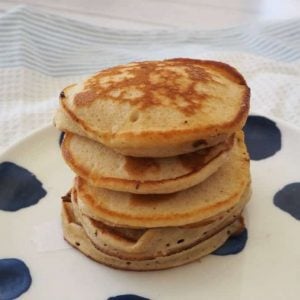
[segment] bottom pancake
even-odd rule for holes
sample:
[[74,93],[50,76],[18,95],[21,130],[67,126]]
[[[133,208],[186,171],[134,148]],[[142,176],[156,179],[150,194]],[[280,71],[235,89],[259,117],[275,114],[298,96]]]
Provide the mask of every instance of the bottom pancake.
[[69,202],[63,202],[62,213],[62,219],[64,236],[65,240],[84,254],[94,260],[98,262],[114,268],[126,270],[145,271],[167,269],[189,263],[207,255],[211,253],[222,245],[229,237],[231,235],[242,230],[244,225],[241,219],[238,219],[231,224],[225,227],[215,234],[207,239],[197,244],[192,247],[170,255],[162,256],[151,259],[139,260],[121,259],[121,258],[106,254],[95,247],[91,241],[87,236],[84,230],[80,224],[76,223],[76,218],[73,211],[72,204]]
[[69,197],[72,203],[73,212],[77,223],[81,225],[87,236],[95,246],[99,250],[109,255],[115,256],[124,259],[140,260],[157,258],[155,257],[170,255],[187,249],[205,240],[232,223],[239,218],[245,206],[249,199],[251,192],[250,187],[242,196],[238,205],[225,212],[216,219],[200,225],[192,227],[171,227],[159,228],[137,229],[109,226],[104,223],[92,219],[81,212],[78,207],[76,193],[74,188]]

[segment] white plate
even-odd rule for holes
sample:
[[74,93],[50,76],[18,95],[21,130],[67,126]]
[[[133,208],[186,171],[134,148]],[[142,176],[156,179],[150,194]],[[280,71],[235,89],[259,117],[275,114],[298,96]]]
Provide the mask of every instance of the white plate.
[[[38,204],[14,212],[0,211],[0,258],[17,258],[23,260],[31,271],[32,283],[28,291],[21,295],[23,299],[106,299],[112,296],[127,294],[134,294],[153,299],[252,299],[300,299],[300,222],[296,219],[273,204],[273,195],[289,183],[300,181],[299,161],[300,145],[300,132],[295,129],[277,121],[282,134],[282,149],[274,155],[266,159],[258,161],[251,161],[251,169],[253,181],[253,196],[245,212],[247,221],[248,241],[244,250],[237,255],[221,256],[211,255],[197,262],[170,270],[150,272],[131,272],[114,270],[92,261],[73,248],[68,248],[67,244],[61,240],[59,228],[61,202],[60,197],[66,193],[72,184],[72,174],[62,159],[58,142],[59,134],[55,129],[48,127],[33,134],[11,148],[0,157],[0,161],[11,161],[29,170],[42,182],[47,194]],[[33,240],[42,243],[39,247]]]

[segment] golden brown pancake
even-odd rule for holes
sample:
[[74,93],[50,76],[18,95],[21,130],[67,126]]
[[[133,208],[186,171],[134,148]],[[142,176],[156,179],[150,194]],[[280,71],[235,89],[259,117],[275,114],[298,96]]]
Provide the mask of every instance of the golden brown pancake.
[[118,192],[91,186],[82,178],[76,178],[75,186],[78,197],[78,204],[81,211],[92,218],[103,222],[109,225],[115,225],[121,227],[146,228],[174,226],[182,226],[195,223],[198,223],[213,217],[231,208],[237,204],[250,184],[249,159],[242,132],[238,132],[236,141],[229,159],[220,169],[203,182],[195,186],[180,192],[169,194],[164,194],[140,195],[122,192]]
[[64,237],[69,243],[91,259],[114,268],[127,270],[144,271],[157,270],[170,268],[189,263],[209,254],[221,246],[228,238],[231,235],[242,230],[244,226],[243,222],[239,218],[233,223],[227,226],[209,238],[189,248],[170,255],[161,256],[151,259],[140,260],[128,259],[122,259],[116,256],[109,255],[96,248],[95,246],[87,236],[83,228],[75,218],[71,203],[64,202],[62,209],[62,218]]
[[106,254],[116,256],[123,259],[129,259],[140,260],[173,254],[191,247],[196,244],[210,237],[239,218],[245,205],[248,201],[250,196],[250,190],[247,190],[241,198],[238,204],[230,210],[221,215],[213,222],[209,222],[205,224],[192,227],[172,227],[141,229],[134,229],[108,226],[102,222],[94,220],[80,212],[78,208],[76,191],[73,188],[72,197],[72,205],[74,214],[79,221],[88,237],[97,248]]
[[69,131],[89,137],[124,155],[143,157],[168,157],[190,152],[219,143],[243,127],[248,114],[250,91],[243,77],[237,70],[226,64],[220,62],[179,58],[161,61],[150,61],[127,64],[104,70],[90,77],[83,82],[66,88],[61,94],[61,109],[55,119],[55,123],[58,128],[65,131]]
[[186,189],[203,181],[220,168],[222,164],[228,160],[234,143],[234,136],[223,142],[215,146],[199,150],[195,152],[167,158],[145,158],[124,156],[114,151],[99,143],[84,137],[66,132],[61,148],[64,159],[76,174],[84,179],[90,184],[95,186],[118,191],[122,191],[140,194],[146,194],[171,193]]

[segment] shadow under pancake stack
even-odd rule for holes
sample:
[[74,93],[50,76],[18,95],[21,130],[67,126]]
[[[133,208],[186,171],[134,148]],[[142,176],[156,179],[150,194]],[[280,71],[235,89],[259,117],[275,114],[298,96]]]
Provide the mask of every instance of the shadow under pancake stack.
[[233,67],[219,62],[188,59],[173,59],[162,61],[138,62],[106,69],[88,78],[80,84],[72,85],[64,89],[60,96],[60,106],[55,116],[54,125],[65,133],[61,147],[64,160],[76,174],[73,186],[62,201],[62,218],[64,238],[78,250],[96,261],[115,268],[140,271],[165,269],[189,263],[211,253],[224,244],[230,236],[240,233],[244,228],[242,213],[251,193],[248,155],[242,130],[248,115],[250,92],[244,79]]

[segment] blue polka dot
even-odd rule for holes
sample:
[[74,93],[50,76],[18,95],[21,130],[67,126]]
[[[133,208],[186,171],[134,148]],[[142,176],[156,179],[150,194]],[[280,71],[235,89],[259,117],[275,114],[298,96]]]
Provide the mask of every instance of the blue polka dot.
[[137,295],[131,294],[124,294],[126,295],[122,295],[110,297],[109,296],[108,300],[150,300],[149,298],[145,298]]
[[229,238],[222,246],[213,252],[213,254],[221,256],[236,254],[242,251],[244,248],[246,244],[248,238],[248,234],[247,229],[245,229],[238,235],[234,235]]
[[47,193],[43,188],[41,182],[30,172],[26,169],[15,164],[11,162],[4,162],[0,164],[0,210],[9,211],[15,211],[38,203],[40,199],[44,197]]
[[279,208],[288,213],[295,218],[295,219],[300,220],[300,182],[294,182],[296,183],[292,183],[285,186],[280,190],[276,193],[273,199],[274,204]]
[[32,280],[29,269],[24,262],[18,259],[11,258],[7,259],[0,259],[0,299],[3,300],[14,299],[22,294],[28,290],[32,282]]
[[59,136],[59,144],[61,147],[61,143],[62,144],[65,133],[63,132],[61,132]]
[[245,142],[247,146],[250,156],[251,160],[261,160],[272,156],[281,149],[281,133],[275,122],[267,118],[260,116],[249,116],[244,128],[245,136]]

